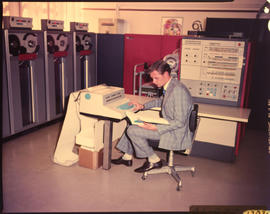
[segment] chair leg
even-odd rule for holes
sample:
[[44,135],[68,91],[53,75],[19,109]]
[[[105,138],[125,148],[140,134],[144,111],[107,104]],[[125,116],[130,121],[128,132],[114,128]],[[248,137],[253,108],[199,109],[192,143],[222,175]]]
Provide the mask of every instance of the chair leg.
[[163,166],[162,168],[154,169],[153,170],[144,172],[142,178],[144,180],[146,179],[148,174],[155,174],[166,173],[171,174],[171,168],[168,166]]
[[176,180],[177,184],[177,191],[180,191],[180,189],[182,186],[182,182],[180,177],[178,173],[177,172],[187,171],[191,171],[193,177],[195,172],[195,167],[187,166],[174,166],[173,163],[173,151],[170,151],[168,155],[168,163],[167,165],[162,167],[163,168],[155,169],[151,170],[143,173],[142,178],[144,180],[147,178],[148,174],[154,174],[167,173],[169,174]]
[[190,171],[192,175],[193,178],[195,174],[195,167],[191,166],[174,166],[175,171],[177,172]]
[[180,177],[173,167],[171,169],[171,173],[172,177],[176,180],[177,184],[177,191],[180,191],[180,189],[182,186],[181,178]]

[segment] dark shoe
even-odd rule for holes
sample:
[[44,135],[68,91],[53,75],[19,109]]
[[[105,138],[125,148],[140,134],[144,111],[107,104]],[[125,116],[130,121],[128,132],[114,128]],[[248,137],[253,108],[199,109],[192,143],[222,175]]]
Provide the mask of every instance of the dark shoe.
[[111,163],[118,165],[122,164],[128,166],[132,166],[132,160],[126,160],[122,159],[122,157],[117,158],[119,159],[115,159],[111,160]]
[[160,168],[162,167],[162,163],[161,159],[160,161],[156,163],[152,163],[147,160],[143,165],[143,166],[140,167],[134,170],[136,172],[140,173],[145,172],[156,168]]

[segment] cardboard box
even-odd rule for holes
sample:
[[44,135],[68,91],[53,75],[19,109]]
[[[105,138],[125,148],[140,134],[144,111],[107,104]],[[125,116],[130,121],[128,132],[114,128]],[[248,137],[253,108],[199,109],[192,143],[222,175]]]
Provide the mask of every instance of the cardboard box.
[[103,160],[103,149],[97,152],[98,151],[93,151],[80,147],[79,150],[79,166],[80,166],[92,169],[96,169],[102,166]]

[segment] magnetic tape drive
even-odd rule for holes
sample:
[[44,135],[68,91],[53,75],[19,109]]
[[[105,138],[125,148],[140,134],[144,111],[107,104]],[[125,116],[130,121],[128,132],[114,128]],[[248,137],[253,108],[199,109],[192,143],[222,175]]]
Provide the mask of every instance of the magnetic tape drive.
[[4,27],[5,29],[9,29],[10,31],[8,35],[9,49],[10,54],[14,56],[17,56],[21,54],[28,54],[37,53],[40,47],[38,43],[38,38],[37,34],[33,31],[31,31],[32,25],[32,18],[17,17],[11,16],[4,16],[3,19],[4,23]]
[[72,31],[81,32],[76,34],[76,52],[79,52],[85,50],[91,50],[93,46],[92,41],[91,35],[87,32],[88,30],[88,23],[70,22],[70,30]]
[[56,52],[60,52],[67,51],[69,47],[68,40],[68,36],[63,32],[64,26],[64,21],[58,20],[48,20],[42,19],[41,22],[41,27],[43,31],[48,31],[47,34],[47,49],[50,54],[52,54]]

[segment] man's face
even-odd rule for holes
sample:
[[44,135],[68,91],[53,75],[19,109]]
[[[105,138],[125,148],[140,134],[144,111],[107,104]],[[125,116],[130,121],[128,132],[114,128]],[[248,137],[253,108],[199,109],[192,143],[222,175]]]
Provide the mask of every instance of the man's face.
[[168,72],[163,73],[165,74],[160,74],[158,71],[154,70],[154,71],[150,73],[151,79],[152,77],[153,82],[157,87],[161,87],[165,85],[168,81],[169,80],[169,76]]

